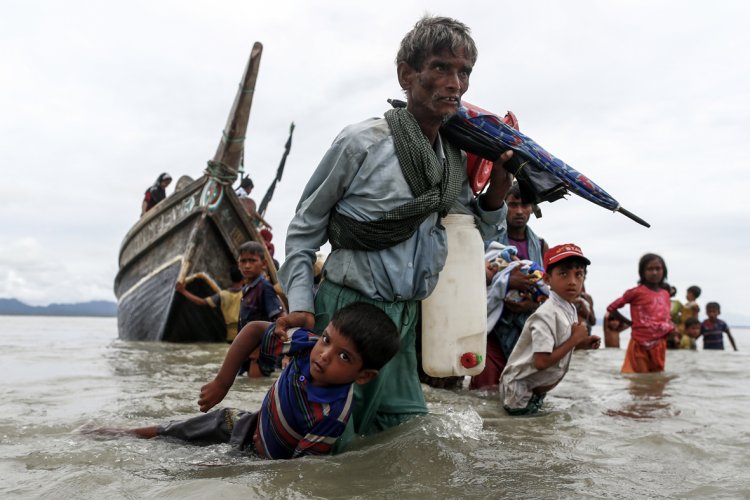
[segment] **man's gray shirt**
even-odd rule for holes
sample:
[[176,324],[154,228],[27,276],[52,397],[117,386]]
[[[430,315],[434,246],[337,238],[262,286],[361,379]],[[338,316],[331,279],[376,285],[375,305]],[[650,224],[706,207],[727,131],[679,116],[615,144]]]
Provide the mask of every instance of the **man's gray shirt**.
[[[289,302],[289,311],[314,311],[312,266],[316,258],[315,253],[328,240],[327,229],[330,210],[334,210],[360,221],[377,220],[386,212],[414,198],[401,170],[389,126],[384,118],[374,118],[347,127],[341,132],[323,158],[304,189],[296,214],[289,225],[286,241],[286,259],[278,273]],[[392,247],[378,251],[337,249],[330,254],[325,265],[325,280],[354,289],[369,298],[383,301],[422,300],[432,292],[446,260],[447,246],[445,231],[438,224],[438,213],[429,215],[409,239]],[[485,211],[480,208],[465,177],[461,193],[451,210],[452,213],[473,214],[484,240],[495,236],[499,227],[504,227],[507,209],[504,204],[496,211]],[[441,141],[438,137],[435,149],[439,159],[445,160]]]

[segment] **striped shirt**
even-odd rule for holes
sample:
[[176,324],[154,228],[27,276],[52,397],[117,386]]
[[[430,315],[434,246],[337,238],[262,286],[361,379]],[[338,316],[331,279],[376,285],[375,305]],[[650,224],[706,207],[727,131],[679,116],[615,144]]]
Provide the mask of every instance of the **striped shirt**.
[[267,393],[261,408],[258,423],[258,433],[268,459],[286,459],[309,455],[321,455],[329,453],[334,443],[343,433],[350,415],[353,397],[352,384],[323,387],[314,386],[310,382],[310,352],[319,337],[306,329],[295,329],[289,341],[281,342],[273,333],[273,323],[262,336],[260,360],[268,362],[283,354],[292,356],[290,362]]
[[723,340],[724,332],[729,332],[729,327],[724,321],[717,319],[711,322],[708,318],[701,323],[701,334],[703,338],[703,349],[713,349],[724,350],[724,345]]

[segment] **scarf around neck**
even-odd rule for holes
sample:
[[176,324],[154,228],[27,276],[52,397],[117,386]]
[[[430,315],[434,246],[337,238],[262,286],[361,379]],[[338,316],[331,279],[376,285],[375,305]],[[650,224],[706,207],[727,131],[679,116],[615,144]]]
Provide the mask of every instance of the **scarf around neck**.
[[435,213],[445,216],[458,197],[462,188],[464,167],[461,152],[457,147],[443,140],[443,144],[446,160],[443,165],[412,114],[403,107],[386,111],[385,117],[393,136],[396,155],[403,174],[414,196],[411,200],[383,214],[379,219],[372,221],[358,221],[333,209],[328,223],[328,234],[333,250],[341,248],[356,250],[376,251],[391,247],[410,238],[421,224],[430,214]]

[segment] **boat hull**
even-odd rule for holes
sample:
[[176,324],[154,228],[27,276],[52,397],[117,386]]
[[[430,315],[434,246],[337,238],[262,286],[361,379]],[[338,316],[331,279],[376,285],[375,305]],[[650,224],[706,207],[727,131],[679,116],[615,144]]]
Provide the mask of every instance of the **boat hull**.
[[[193,304],[175,290],[177,281],[186,281],[188,290],[201,297],[207,297],[230,285],[229,270],[235,265],[239,246],[247,241],[263,242],[233,191],[210,177],[205,176],[173,194],[146,214],[127,234],[121,247],[119,260],[120,268],[115,281],[115,294],[118,299],[118,335],[123,340],[194,342],[220,342],[226,339],[226,326],[219,310]],[[265,254],[271,277],[275,283],[275,272],[270,255]]]

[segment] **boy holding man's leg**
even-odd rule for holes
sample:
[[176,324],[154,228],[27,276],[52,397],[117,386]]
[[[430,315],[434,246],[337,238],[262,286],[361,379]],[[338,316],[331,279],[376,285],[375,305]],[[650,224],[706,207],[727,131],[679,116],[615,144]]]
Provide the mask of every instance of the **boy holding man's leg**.
[[271,358],[284,354],[292,356],[291,360],[268,392],[259,412],[248,412],[231,408],[225,408],[183,421],[120,431],[108,429],[90,431],[104,433],[130,433],[142,438],[166,436],[203,444],[228,443],[240,449],[249,448],[262,458],[281,459],[329,453],[334,443],[343,432],[350,417],[353,398],[352,384],[364,384],[376,377],[381,367],[395,355],[399,348],[399,336],[395,326],[388,316],[377,307],[358,301],[336,312],[320,337],[306,329],[292,329],[288,339],[281,339],[274,333],[275,325],[267,322],[252,322],[245,326],[232,344],[215,379],[202,387],[198,403],[201,411],[206,412],[224,399],[234,381],[239,365],[260,345],[261,357]]
[[598,336],[589,336],[585,324],[579,321],[577,313],[573,304],[581,293],[587,268],[590,262],[575,244],[563,244],[549,249],[544,256],[544,280],[551,288],[550,298],[539,307],[528,319],[500,379],[500,392],[504,407],[510,415],[534,414],[539,410],[546,394],[561,381],[568,369],[573,349],[597,349],[601,343]]

